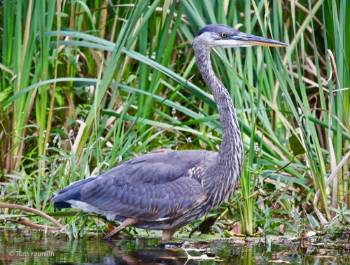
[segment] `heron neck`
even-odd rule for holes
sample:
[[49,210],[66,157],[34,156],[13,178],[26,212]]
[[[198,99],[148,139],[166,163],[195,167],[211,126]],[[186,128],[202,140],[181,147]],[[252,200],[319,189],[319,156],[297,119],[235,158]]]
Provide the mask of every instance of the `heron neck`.
[[210,48],[206,47],[202,45],[198,46],[194,45],[196,61],[203,79],[210,88],[219,111],[222,130],[222,140],[219,152],[219,163],[221,163],[229,170],[237,170],[233,172],[228,172],[231,176],[236,178],[236,182],[241,174],[242,154],[243,150],[240,130],[236,114],[231,97],[227,90],[222,83],[216,76],[211,64],[210,55]]

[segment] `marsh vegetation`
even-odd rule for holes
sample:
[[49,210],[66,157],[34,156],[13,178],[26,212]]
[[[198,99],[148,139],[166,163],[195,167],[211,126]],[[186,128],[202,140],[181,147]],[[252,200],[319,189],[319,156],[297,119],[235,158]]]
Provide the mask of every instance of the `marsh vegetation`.
[[[55,213],[50,200],[53,194],[71,182],[101,173],[132,157],[162,148],[173,149],[195,149],[218,150],[221,134],[216,106],[201,78],[195,65],[191,42],[197,31],[205,24],[219,23],[237,27],[243,31],[280,40],[290,44],[287,49],[248,48],[231,50],[217,49],[212,57],[215,70],[230,92],[237,109],[245,148],[245,161],[240,190],[226,203],[198,222],[184,228],[187,233],[194,230],[204,233],[212,233],[219,237],[229,237],[235,234],[261,235],[291,233],[301,235],[307,231],[330,231],[346,229],[350,220],[349,168],[350,112],[350,3],[346,0],[324,1],[320,0],[284,1],[255,0],[245,1],[172,1],[168,0],[140,1],[106,0],[84,1],[10,1],[4,0],[0,10],[1,25],[0,146],[0,191],[1,201],[29,206],[54,216],[66,225],[71,236],[77,237],[87,232],[104,230],[107,224],[103,219],[71,212]],[[11,227],[19,218],[28,217],[33,223],[48,224],[47,220],[37,216],[3,208],[0,217],[0,226]],[[130,234],[139,233],[131,228]]]

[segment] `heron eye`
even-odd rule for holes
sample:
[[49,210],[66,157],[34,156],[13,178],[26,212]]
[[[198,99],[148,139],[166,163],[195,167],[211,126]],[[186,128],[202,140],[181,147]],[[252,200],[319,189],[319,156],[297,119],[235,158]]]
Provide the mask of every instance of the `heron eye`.
[[228,34],[224,32],[223,32],[220,34],[222,38],[227,38],[228,36]]

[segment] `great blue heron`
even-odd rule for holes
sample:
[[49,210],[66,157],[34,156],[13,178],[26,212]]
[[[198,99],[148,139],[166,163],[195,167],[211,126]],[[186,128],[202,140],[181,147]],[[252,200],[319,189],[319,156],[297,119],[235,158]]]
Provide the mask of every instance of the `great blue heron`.
[[224,25],[207,25],[200,30],[193,42],[196,61],[203,79],[210,88],[218,107],[222,129],[222,141],[219,152],[197,150],[156,152],[134,158],[122,164],[99,176],[90,177],[72,184],[60,191],[53,199],[56,208],[62,208],[73,207],[86,212],[93,212],[104,216],[109,220],[122,222],[119,226],[109,233],[105,238],[110,238],[124,228],[130,225],[140,228],[162,230],[162,240],[170,240],[176,229],[202,216],[228,198],[238,184],[241,173],[243,152],[241,136],[236,114],[230,95],[213,71],[210,59],[210,50],[215,47],[245,47],[257,45],[268,46],[286,46],[285,43],[244,33]]

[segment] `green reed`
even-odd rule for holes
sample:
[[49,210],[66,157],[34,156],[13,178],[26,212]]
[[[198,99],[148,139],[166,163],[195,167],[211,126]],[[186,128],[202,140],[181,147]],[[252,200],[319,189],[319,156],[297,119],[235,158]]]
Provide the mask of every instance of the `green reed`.
[[244,142],[246,156],[238,198],[216,212],[226,224],[240,221],[243,233],[254,234],[264,219],[263,214],[269,211],[271,219],[287,221],[297,215],[305,215],[315,225],[326,224],[334,219],[336,209],[350,203],[348,191],[350,119],[350,61],[349,32],[346,27],[350,22],[350,7],[346,0],[330,1],[301,1],[297,2],[257,0],[243,1],[195,1],[185,0],[178,3],[170,0],[129,2],[113,1],[113,6],[107,1],[87,1],[57,2],[54,6],[45,1],[5,1],[0,14],[2,24],[1,39],[0,138],[1,172],[5,190],[4,200],[17,202],[52,211],[52,206],[49,201],[53,193],[73,181],[102,172],[133,156],[160,148],[217,150],[221,135],[216,106],[199,75],[194,61],[191,43],[197,31],[205,24],[220,23],[238,27],[243,31],[284,41],[290,45],[285,49],[268,49],[259,47],[230,50],[217,49],[211,54],[214,68],[233,98],[238,115]]

